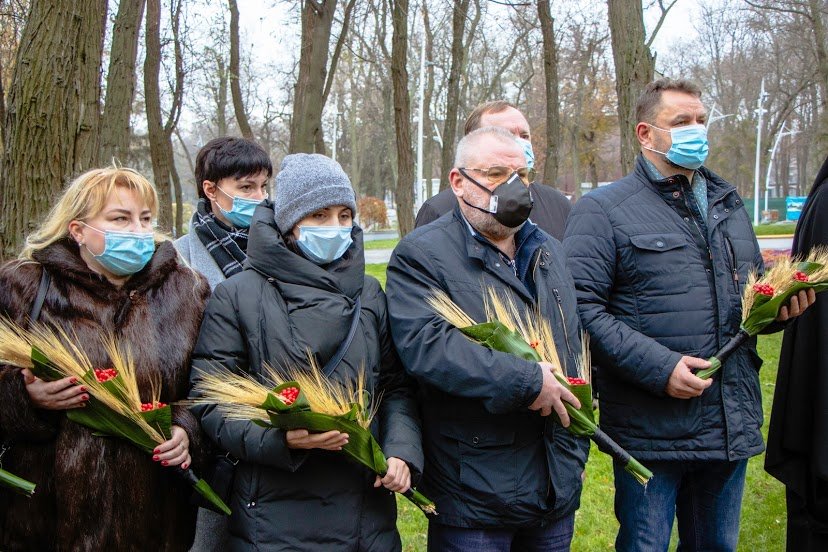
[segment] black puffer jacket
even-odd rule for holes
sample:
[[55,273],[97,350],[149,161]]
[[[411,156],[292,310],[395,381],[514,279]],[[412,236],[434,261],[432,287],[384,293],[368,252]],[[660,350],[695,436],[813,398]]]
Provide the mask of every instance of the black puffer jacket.
[[[350,347],[332,377],[341,381],[354,381],[358,370],[365,368],[367,387],[383,395],[373,431],[387,456],[405,459],[416,475],[422,468],[420,433],[413,395],[389,337],[385,296],[376,280],[365,276],[361,229],[353,228],[354,243],[342,259],[323,269],[287,248],[274,221],[272,204],[265,202],[257,208],[250,231],[247,269],[220,284],[209,302],[194,355],[194,368],[210,372],[217,364],[260,377],[263,362],[277,368],[287,365],[307,366],[306,354],[309,350],[323,367],[348,334],[356,297],[361,295],[360,325]],[[233,550],[360,550],[393,551],[401,547],[396,525],[395,498],[389,490],[373,488],[374,475],[337,453],[318,450],[307,452],[288,449],[283,431],[261,428],[250,422],[229,421],[214,407],[194,408],[208,437],[241,460],[237,465],[231,502],[230,545]]]
[[762,409],[758,373],[761,363],[753,340],[736,351],[701,397],[686,400],[668,397],[665,392],[666,382],[682,355],[707,358],[740,329],[741,294],[750,270],[763,268],[760,251],[744,206],[734,187],[703,167],[700,172],[707,179],[709,208],[702,221],[692,214],[692,192],[687,177],[678,175],[651,182],[640,156],[634,172],[609,186],[595,190],[577,202],[568,220],[564,246],[576,285],[580,316],[591,338],[594,362],[600,366],[596,380],[600,395],[601,427],[638,460],[739,460],[762,452]]
[[475,321],[485,321],[484,287],[492,286],[502,294],[511,294],[521,312],[537,307],[552,325],[559,358],[574,375],[574,355],[580,352],[579,325],[574,290],[560,243],[535,226],[523,235],[525,246],[534,248],[528,268],[537,293],[532,294],[490,244],[483,243],[471,235],[458,206],[454,211],[404,237],[395,250],[388,268],[387,286],[394,339],[407,371],[420,381],[426,467],[421,490],[435,501],[439,514],[432,522],[461,527],[536,527],[574,512],[579,505],[581,478],[589,447],[588,439],[575,437],[550,418],[527,409],[541,391],[542,377],[538,364],[473,343],[433,312],[424,299],[435,289],[442,290]]

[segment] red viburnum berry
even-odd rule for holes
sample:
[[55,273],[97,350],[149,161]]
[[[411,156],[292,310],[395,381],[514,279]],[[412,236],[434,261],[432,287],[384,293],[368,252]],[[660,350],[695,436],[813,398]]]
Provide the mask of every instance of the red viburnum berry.
[[567,380],[570,385],[585,385],[588,383],[583,378],[573,377],[567,377]]
[[115,378],[117,375],[117,371],[112,368],[105,368],[101,369],[95,369],[94,371],[96,378],[98,382],[105,382]]
[[799,271],[798,271],[794,274],[793,278],[798,281],[803,282],[808,282],[809,280],[808,275],[803,272]]
[[290,406],[295,402],[298,397],[299,393],[299,389],[296,387],[289,387],[280,391],[277,395],[282,401],[286,406]]
[[762,295],[769,296],[773,296],[774,292],[773,287],[767,284],[762,284],[758,283],[753,285],[753,290],[758,293]]

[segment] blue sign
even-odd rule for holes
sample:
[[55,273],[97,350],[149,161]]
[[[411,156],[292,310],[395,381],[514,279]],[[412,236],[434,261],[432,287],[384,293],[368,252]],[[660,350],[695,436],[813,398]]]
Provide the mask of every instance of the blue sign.
[[802,210],[805,204],[807,197],[805,196],[787,196],[785,201],[786,203],[786,219],[789,221],[798,221]]

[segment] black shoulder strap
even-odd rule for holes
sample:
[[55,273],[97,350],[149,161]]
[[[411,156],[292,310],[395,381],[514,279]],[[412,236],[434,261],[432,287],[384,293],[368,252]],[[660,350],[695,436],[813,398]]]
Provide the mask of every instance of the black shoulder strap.
[[359,322],[361,310],[361,304],[360,297],[358,295],[355,303],[354,314],[348,334],[345,340],[340,345],[333,357],[329,360],[323,368],[323,372],[326,377],[330,377],[338,365],[344,357],[355,335]]
[[39,286],[29,317],[29,322],[31,323],[36,322],[40,315],[45,299],[46,294],[49,288],[51,279],[49,272],[43,267]]

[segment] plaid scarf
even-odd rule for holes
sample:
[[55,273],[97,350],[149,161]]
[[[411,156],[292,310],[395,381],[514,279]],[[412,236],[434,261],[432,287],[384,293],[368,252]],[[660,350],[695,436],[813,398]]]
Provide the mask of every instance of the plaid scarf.
[[247,257],[246,252],[248,237],[248,228],[229,229],[214,217],[212,213],[208,212],[205,199],[200,199],[192,219],[192,226],[196,234],[227,278],[242,271],[244,262]]

